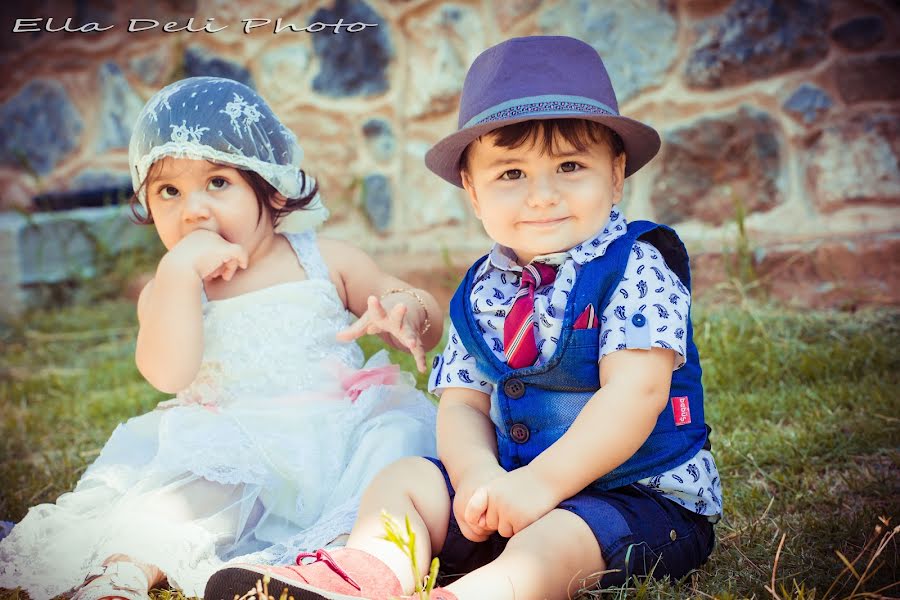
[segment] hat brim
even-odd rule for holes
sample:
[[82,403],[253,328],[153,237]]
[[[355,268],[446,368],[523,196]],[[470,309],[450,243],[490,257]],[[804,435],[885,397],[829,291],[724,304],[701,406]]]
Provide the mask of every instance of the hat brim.
[[425,163],[428,168],[443,179],[459,187],[463,187],[460,172],[460,157],[467,146],[481,136],[502,127],[530,120],[567,119],[582,119],[597,122],[608,127],[617,133],[623,141],[626,155],[625,177],[629,176],[641,168],[657,154],[661,145],[660,137],[655,129],[636,120],[627,117],[614,115],[574,115],[570,113],[545,114],[538,116],[525,116],[518,118],[486,122],[460,130],[436,143],[425,155]]

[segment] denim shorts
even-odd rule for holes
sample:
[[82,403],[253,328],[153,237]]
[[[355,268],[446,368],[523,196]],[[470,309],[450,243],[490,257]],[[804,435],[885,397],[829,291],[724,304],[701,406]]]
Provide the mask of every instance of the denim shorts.
[[[596,536],[608,573],[603,576],[601,586],[621,585],[635,576],[642,577],[650,575],[659,578],[667,575],[673,579],[680,579],[707,561],[715,542],[713,526],[705,516],[697,514],[662,496],[659,492],[640,484],[635,483],[606,491],[587,489],[560,504],[559,508],[571,511],[585,521]],[[442,576],[451,577],[473,571],[497,558],[506,546],[507,539],[496,533],[483,542],[473,542],[464,537],[451,508],[447,536],[439,557]],[[442,471],[452,504],[455,493],[446,470],[439,459],[427,458]]]

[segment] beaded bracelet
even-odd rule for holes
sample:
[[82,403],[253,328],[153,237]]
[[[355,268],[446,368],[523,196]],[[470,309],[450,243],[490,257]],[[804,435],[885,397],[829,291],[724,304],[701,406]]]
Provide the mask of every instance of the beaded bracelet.
[[431,328],[431,323],[425,301],[415,289],[411,288],[394,288],[387,291],[380,296],[380,299],[384,299],[385,297],[395,293],[404,293],[412,295],[422,308],[425,314],[424,326],[419,333],[420,336],[425,334]]

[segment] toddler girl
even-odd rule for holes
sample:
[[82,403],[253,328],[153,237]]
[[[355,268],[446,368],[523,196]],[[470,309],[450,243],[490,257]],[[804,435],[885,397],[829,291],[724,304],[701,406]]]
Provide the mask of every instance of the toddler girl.
[[296,138],[254,91],[236,81],[198,76],[177,82],[156,93],[139,115],[129,148],[129,161],[143,222],[153,223],[167,251],[139,298],[136,361],[141,374],[156,388],[176,395],[149,413],[121,423],[72,492],[61,495],[56,504],[36,505],[0,544],[0,588],[24,587],[34,600],[49,598],[76,587],[76,599],[141,598],[165,579],[188,596],[201,596],[208,576],[226,560],[283,563],[301,551],[332,544],[351,530],[363,488],[381,468],[403,456],[434,453],[435,407],[381,351],[367,363],[354,339],[364,334],[381,334],[391,345],[411,351],[423,372],[426,351],[440,340],[443,318],[434,297],[380,271],[369,256],[349,244],[316,238],[312,227],[326,216],[314,181],[300,169],[302,152]]

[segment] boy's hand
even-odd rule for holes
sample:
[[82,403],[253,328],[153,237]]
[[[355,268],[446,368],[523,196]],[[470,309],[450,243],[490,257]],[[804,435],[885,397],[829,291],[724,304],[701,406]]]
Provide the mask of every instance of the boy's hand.
[[555,492],[528,467],[524,466],[509,472],[485,485],[483,489],[477,490],[473,498],[486,497],[487,507],[481,526],[487,529],[495,530],[504,537],[509,538],[545,515],[558,506],[560,500]]
[[461,531],[466,538],[475,542],[480,542],[485,540],[496,531],[496,527],[492,529],[485,525],[485,514],[488,507],[487,496],[484,492],[488,483],[506,475],[506,471],[496,463],[492,465],[486,465],[467,472],[460,482],[455,495],[452,508]]
[[357,321],[337,334],[337,338],[342,341],[351,341],[368,334],[377,334],[390,344],[399,348],[406,349],[414,357],[418,370],[424,374],[426,367],[425,351],[420,336],[418,326],[409,319],[407,305],[398,299],[394,305],[388,310],[376,296],[369,296],[367,310]]
[[199,229],[190,233],[180,240],[167,254],[164,258],[166,265],[174,265],[178,268],[191,269],[202,281],[208,281],[218,277],[228,281],[232,278],[237,270],[246,268],[248,264],[248,255],[245,249],[240,245],[228,242],[217,233],[207,230]]

